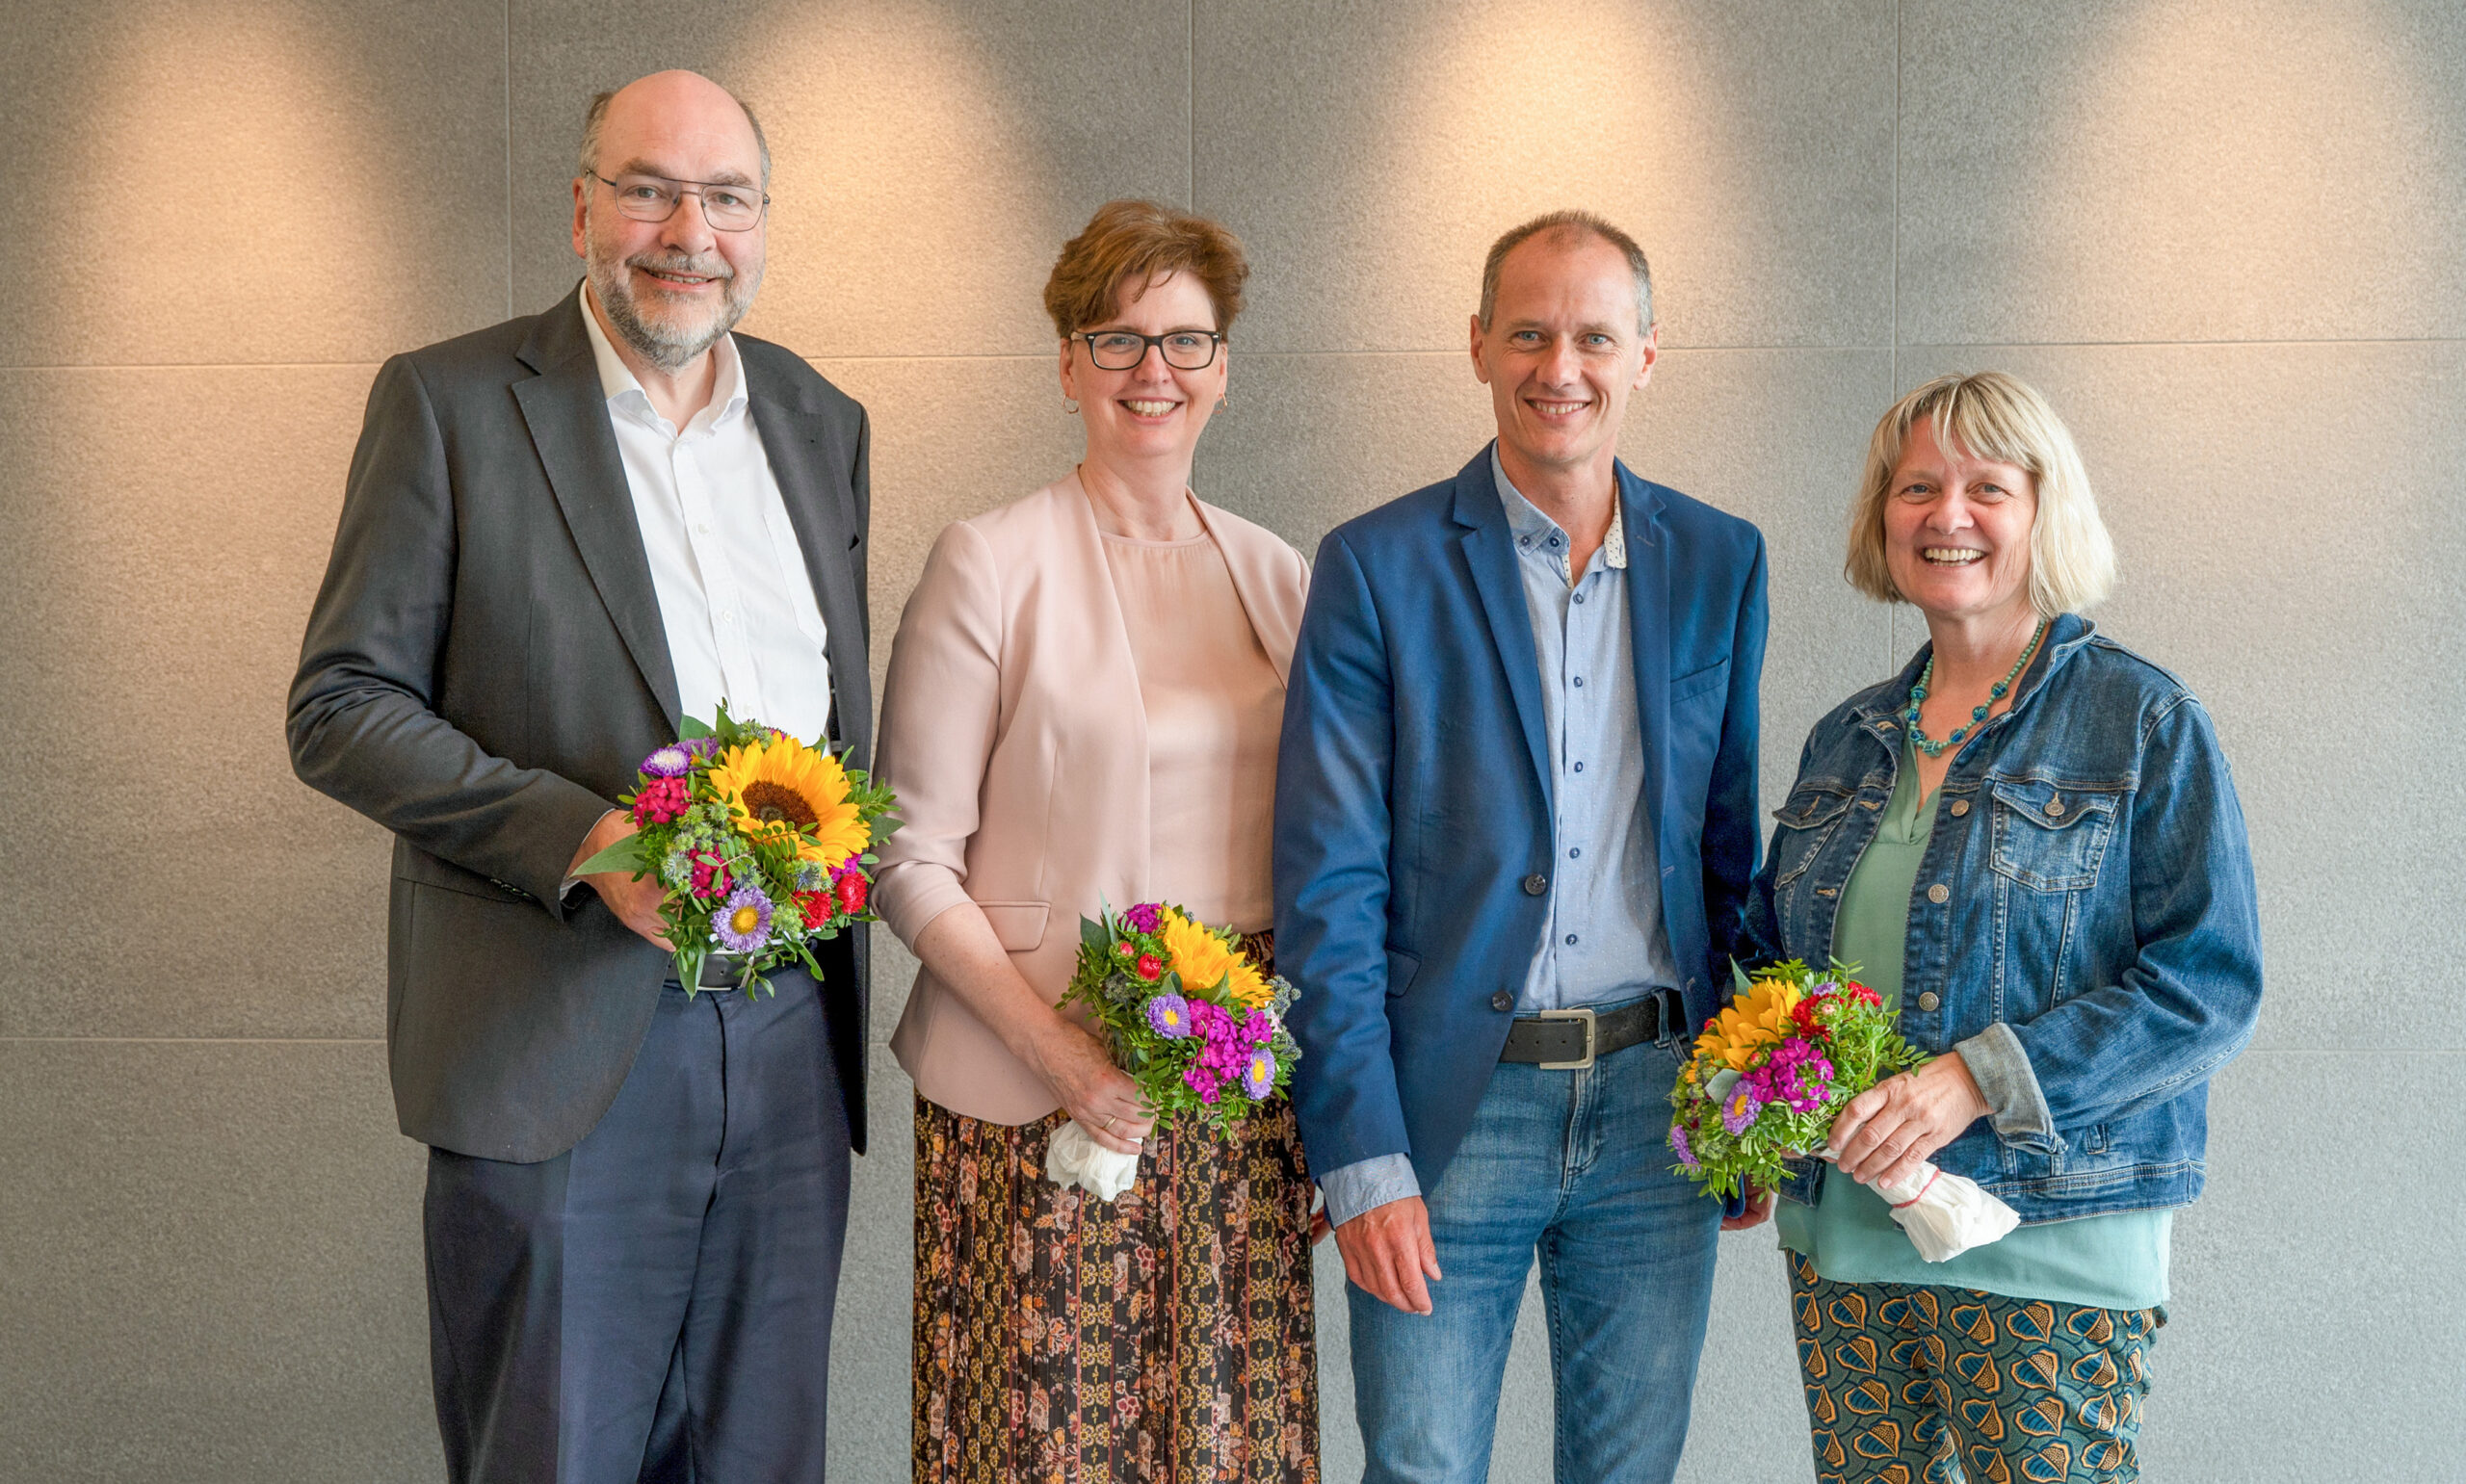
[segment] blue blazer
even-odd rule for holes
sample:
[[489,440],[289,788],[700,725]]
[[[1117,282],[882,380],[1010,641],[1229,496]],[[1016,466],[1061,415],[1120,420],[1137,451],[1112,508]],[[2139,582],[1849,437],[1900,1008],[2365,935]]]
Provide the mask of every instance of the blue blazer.
[[[1301,990],[1288,1020],[1302,1049],[1292,1088],[1309,1163],[1322,1172],[1394,1152],[1408,1154],[1424,1190],[1432,1189],[1469,1125],[1500,1053],[1546,918],[1546,879],[1553,869],[1552,791],[1535,641],[1509,532],[1485,448],[1453,480],[1414,492],[1336,528],[1321,545],[1290,675],[1278,765],[1273,865],[1278,971]],[[1710,1014],[1743,924],[1760,844],[1756,814],[1757,692],[1767,627],[1765,547],[1755,527],[1620,467],[1617,473],[1629,560],[1627,584],[1650,819],[1662,864],[1661,903],[1692,1026]]]

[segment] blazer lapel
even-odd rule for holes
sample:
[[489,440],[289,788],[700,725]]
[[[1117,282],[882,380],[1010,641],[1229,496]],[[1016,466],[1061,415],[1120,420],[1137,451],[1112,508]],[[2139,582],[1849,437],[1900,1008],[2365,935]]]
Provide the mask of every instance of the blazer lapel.
[[1289,685],[1290,661],[1298,638],[1298,613],[1292,605],[1274,601],[1277,578],[1272,565],[1288,559],[1281,543],[1243,538],[1241,534],[1213,518],[1219,511],[1193,497],[1193,502],[1224,560],[1237,595],[1255,635],[1282,684]]
[[540,375],[512,388],[552,490],[603,605],[664,713],[672,737],[681,717],[678,690],[648,563],[602,389],[580,316],[583,311],[578,295],[545,317],[518,355]]
[[1455,519],[1471,528],[1461,536],[1462,547],[1515,705],[1533,767],[1546,804],[1554,801],[1554,772],[1549,760],[1535,638],[1505,509],[1489,469],[1487,449],[1456,478]]
[[1668,774],[1670,598],[1669,541],[1659,522],[1664,504],[1653,487],[1637,478],[1621,462],[1615,467],[1628,550],[1627,588],[1638,716],[1645,767],[1644,795],[1651,837],[1659,849],[1664,813],[1663,789]]
[[846,477],[852,457],[826,417],[790,404],[766,374],[746,357],[749,407],[786,508],[825,623],[833,694],[834,734],[855,750],[854,766],[862,766],[871,735],[871,681],[864,636],[864,596],[857,589],[851,553],[856,544],[854,496]]

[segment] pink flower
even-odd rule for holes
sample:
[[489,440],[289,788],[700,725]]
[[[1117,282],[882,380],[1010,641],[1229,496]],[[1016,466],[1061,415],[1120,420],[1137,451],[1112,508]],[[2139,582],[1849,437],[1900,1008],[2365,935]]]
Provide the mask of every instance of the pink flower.
[[637,794],[631,812],[637,826],[671,822],[684,813],[691,803],[690,789],[685,779],[674,777],[659,777],[646,782]]

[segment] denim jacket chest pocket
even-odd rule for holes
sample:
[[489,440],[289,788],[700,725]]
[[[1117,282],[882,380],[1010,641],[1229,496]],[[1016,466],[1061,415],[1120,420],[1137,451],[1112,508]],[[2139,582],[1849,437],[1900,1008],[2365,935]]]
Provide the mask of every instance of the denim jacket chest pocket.
[[1850,811],[1853,796],[1846,787],[1825,783],[1802,784],[1773,815],[1778,826],[1772,847],[1774,908],[1790,941],[1799,941],[1811,925],[1810,869],[1823,857]]
[[2115,822],[2119,789],[2085,788],[2036,780],[1991,780],[1989,789],[1993,799],[1991,870],[2020,886],[2038,893],[2066,893],[2089,890],[2096,885]]

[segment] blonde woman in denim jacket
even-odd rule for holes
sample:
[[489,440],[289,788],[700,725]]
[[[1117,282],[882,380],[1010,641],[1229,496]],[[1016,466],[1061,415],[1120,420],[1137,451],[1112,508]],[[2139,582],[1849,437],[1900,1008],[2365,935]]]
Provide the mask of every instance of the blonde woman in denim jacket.
[[[2096,632],[2081,614],[2112,586],[2113,556],[2071,436],[2038,392],[2002,374],[1941,378],[1903,397],[1876,430],[1852,523],[1847,573],[1863,592],[1921,610],[1930,640],[1896,678],[1853,695],[1813,727],[1750,902],[1749,939],[1771,957],[1845,961],[1898,1006],[1903,1034],[1935,1059],[1854,1100],[1831,1132],[1837,1165],[1812,1163],[1785,1189],[1781,1216],[1819,1481],[2138,1479],[2137,1445],[2154,1333],[2164,1321],[2171,1212],[2202,1192],[2207,1081],[2250,1037],[2262,988],[2256,902],[2243,819],[2207,712],[2175,677]],[[2001,1242],[1928,1265],[1871,1188],[1929,1159],[2013,1206],[2024,1225]]]

